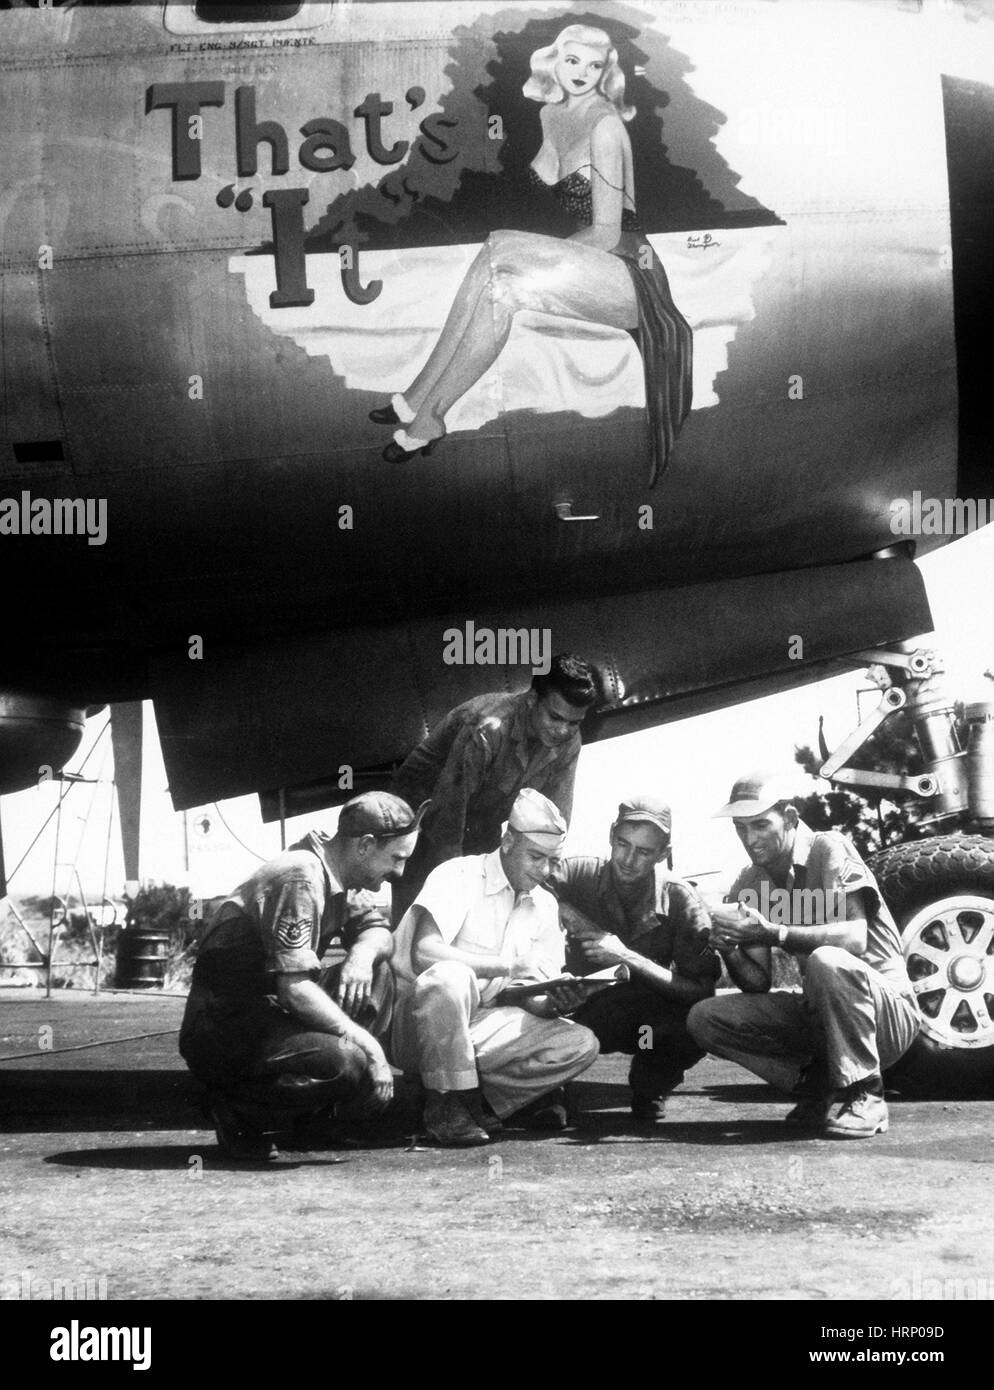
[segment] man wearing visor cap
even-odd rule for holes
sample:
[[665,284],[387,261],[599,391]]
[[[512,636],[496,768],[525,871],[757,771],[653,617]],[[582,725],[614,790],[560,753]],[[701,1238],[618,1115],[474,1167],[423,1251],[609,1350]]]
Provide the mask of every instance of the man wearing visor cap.
[[[397,929],[392,963],[397,983],[397,999],[390,1042],[390,1059],[406,1071],[419,1071],[427,1094],[424,1121],[428,1134],[442,1145],[463,1146],[486,1143],[506,1118],[530,1106],[533,1120],[544,1120],[537,1105],[590,1065],[599,1051],[593,1033],[564,1016],[583,999],[577,987],[562,983],[513,1005],[501,1001],[502,992],[509,984],[549,981],[563,973],[564,946],[555,899],[541,886],[560,853],[568,827],[557,807],[541,793],[527,787],[518,794],[498,848],[490,853],[453,858],[434,869]],[[554,1107],[549,1126],[561,1127],[566,1118]]]
[[[201,940],[179,1041],[180,1050],[192,1072],[205,1084],[220,1146],[232,1158],[274,1157],[273,1134],[352,1098],[378,1109],[388,1104],[393,1092],[392,1073],[376,1035],[388,1027],[394,986],[388,962],[393,946],[389,924],[370,894],[401,873],[415,845],[422,813],[390,793],[370,792],[355,797],[342,808],[334,835],[312,830],[293,847],[262,866],[218,907]],[[344,961],[322,975],[321,957],[336,940],[345,949]]]
[[654,1124],[664,1117],[667,1096],[705,1053],[687,1032],[686,1021],[690,1006],[713,994],[721,964],[708,942],[709,920],[703,904],[694,889],[668,874],[664,866],[670,846],[671,811],[668,805],[655,795],[639,795],[622,802],[610,831],[610,858],[572,857],[562,860],[550,876],[549,887],[560,903],[560,922],[568,935],[567,968],[580,976],[612,966],[626,965],[631,978],[592,997],[573,1016],[596,1034],[602,1052],[623,1052],[633,1056],[629,1077],[634,1118],[643,1124]]
[[[905,966],[898,930],[873,876],[849,840],[837,831],[812,832],[799,818],[787,778],[762,768],[738,779],[718,816],[731,818],[751,862],[737,877],[727,897],[737,907],[712,912],[712,940],[742,993],[703,1001],[690,1012],[688,1027],[703,1049],[738,1062],[799,1100],[785,1119],[793,1126],[840,1138],[869,1138],[889,1127],[881,1073],[901,1057],[916,1037],[921,1021]],[[771,991],[771,949],[774,945],[798,958],[803,992]]]

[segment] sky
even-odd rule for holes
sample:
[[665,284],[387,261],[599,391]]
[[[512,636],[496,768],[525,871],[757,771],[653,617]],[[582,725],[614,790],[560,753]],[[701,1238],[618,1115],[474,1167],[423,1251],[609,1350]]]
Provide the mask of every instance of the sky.
[[[823,714],[829,746],[834,748],[858,722],[857,699],[861,690],[864,715],[878,700],[859,669],[791,691],[587,746],[581,751],[567,853],[602,853],[618,802],[642,789],[668,798],[674,813],[674,868],[678,874],[702,878],[701,887],[719,888],[740,868],[741,850],[729,821],[712,819],[738,774],[758,765],[793,766],[795,746],[816,745],[819,714]],[[279,824],[263,825],[257,797],[248,795],[180,815],[172,810],[151,703],[146,704],[142,822],[142,877],[156,881],[188,884],[196,897],[225,894],[280,847]],[[994,685],[983,673],[994,666],[994,526],[988,526],[920,559],[936,630],[920,643],[937,649],[945,659],[951,694],[965,700],[994,699]],[[66,771],[77,771],[97,743],[84,773],[103,780],[74,787],[63,804],[59,841],[58,891],[64,896],[76,863],[88,901],[99,902],[105,890],[119,896],[125,884],[113,791],[109,736],[99,737],[107,714],[91,719],[80,750]],[[56,845],[54,819],[20,867],[16,867],[58,800],[54,782],[0,799],[7,868],[12,898],[52,892]],[[334,828],[335,811],[294,818],[287,822],[288,844],[313,825]],[[798,768],[798,791],[815,789]]]

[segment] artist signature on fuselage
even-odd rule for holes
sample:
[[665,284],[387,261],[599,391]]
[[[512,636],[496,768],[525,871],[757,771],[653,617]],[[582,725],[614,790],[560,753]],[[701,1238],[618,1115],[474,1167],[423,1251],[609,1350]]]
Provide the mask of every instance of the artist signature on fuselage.
[[721,243],[717,242],[708,232],[701,235],[696,235],[692,234],[688,236],[687,243],[688,249],[708,249],[718,247]]

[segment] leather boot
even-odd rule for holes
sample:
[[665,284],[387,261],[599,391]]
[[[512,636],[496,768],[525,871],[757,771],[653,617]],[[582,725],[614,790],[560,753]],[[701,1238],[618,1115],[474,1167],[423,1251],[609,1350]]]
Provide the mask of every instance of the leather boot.
[[463,1098],[466,1093],[455,1091],[442,1092],[428,1089],[426,1093],[426,1101],[424,1113],[424,1126],[427,1134],[443,1147],[469,1147],[489,1143],[489,1135],[474,1119]]

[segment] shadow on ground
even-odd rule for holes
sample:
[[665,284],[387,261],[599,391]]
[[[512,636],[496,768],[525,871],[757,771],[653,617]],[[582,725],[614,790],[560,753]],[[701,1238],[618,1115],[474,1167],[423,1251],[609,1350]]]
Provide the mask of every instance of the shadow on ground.
[[253,1170],[268,1171],[284,1171],[308,1166],[323,1167],[347,1162],[349,1158],[338,1153],[318,1154],[289,1153],[274,1161],[233,1161],[223,1157],[210,1136],[203,1145],[192,1142],[185,1145],[140,1145],[111,1148],[82,1149],[47,1155],[43,1162],[61,1167],[123,1170],[189,1172],[193,1161],[200,1162],[204,1171],[242,1173]]
[[0,1133],[103,1131],[116,1128],[185,1129],[196,1127],[200,1114],[198,1088],[187,1072],[178,1070],[40,1070],[36,1068],[17,1070],[6,1067],[0,1071],[0,1084],[5,1102],[0,1120]]

